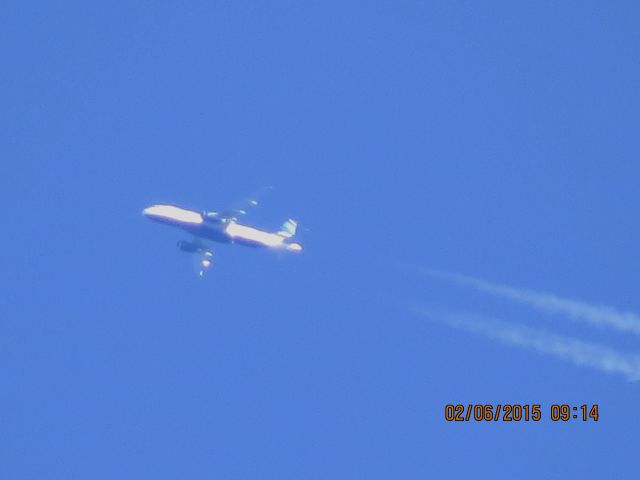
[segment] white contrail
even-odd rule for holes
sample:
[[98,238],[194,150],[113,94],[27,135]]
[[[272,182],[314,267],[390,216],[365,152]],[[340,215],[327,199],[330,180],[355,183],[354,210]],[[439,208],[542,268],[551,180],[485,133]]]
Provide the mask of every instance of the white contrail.
[[625,375],[630,381],[636,381],[640,379],[640,356],[620,352],[616,350],[605,346],[551,333],[545,331],[503,321],[465,313],[445,312],[435,312],[431,309],[424,307],[416,307],[414,311],[432,320],[442,321],[450,326],[487,337],[503,343],[535,351],[539,353],[553,356],[580,366],[588,366],[609,373],[617,373]]
[[581,301],[561,298],[549,293],[540,292],[503,285],[490,283],[484,280],[464,275],[433,270],[420,270],[431,276],[450,280],[462,285],[469,286],[479,291],[529,305],[539,310],[551,313],[562,313],[573,319],[585,321],[597,326],[609,327],[622,332],[631,332],[640,335],[640,316],[630,312],[620,312],[610,307],[589,304]]

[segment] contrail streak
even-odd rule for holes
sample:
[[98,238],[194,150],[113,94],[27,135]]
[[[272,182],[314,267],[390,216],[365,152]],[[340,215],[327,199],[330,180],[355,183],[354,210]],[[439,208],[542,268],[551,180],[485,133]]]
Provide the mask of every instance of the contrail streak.
[[444,312],[435,312],[431,309],[424,307],[416,307],[415,312],[432,320],[441,321],[450,326],[473,333],[510,345],[552,356],[572,363],[579,366],[586,366],[609,373],[617,373],[625,375],[630,381],[636,381],[640,379],[640,356],[620,352],[616,350],[605,346],[551,333],[541,330],[499,320],[466,313]]
[[529,305],[539,310],[551,313],[562,313],[573,319],[584,321],[600,327],[609,327],[622,332],[631,332],[640,335],[640,316],[630,312],[620,312],[610,307],[594,305],[576,300],[561,298],[552,294],[491,283],[484,280],[464,275],[433,270],[420,270],[433,277],[454,281],[460,285],[468,286],[482,292]]

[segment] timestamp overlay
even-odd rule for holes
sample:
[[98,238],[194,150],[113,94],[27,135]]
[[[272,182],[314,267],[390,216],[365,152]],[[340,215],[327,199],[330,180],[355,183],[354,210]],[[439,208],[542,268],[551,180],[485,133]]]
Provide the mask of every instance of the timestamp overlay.
[[599,422],[599,404],[582,404],[578,405],[568,404],[553,404],[545,406],[541,404],[446,404],[444,408],[444,419],[448,422],[538,422],[542,421],[563,422]]

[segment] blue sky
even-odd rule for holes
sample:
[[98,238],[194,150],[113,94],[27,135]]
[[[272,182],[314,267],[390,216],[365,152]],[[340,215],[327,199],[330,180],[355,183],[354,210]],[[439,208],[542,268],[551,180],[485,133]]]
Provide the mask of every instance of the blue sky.
[[[638,335],[597,327],[420,273],[426,267],[637,313],[639,144],[640,12],[636,2],[386,2],[157,2],[6,2],[1,8],[2,95],[0,192],[3,207],[2,264],[0,308],[0,477],[5,478],[450,478],[481,477],[504,478],[629,477],[635,475],[638,382],[476,334],[416,314],[413,305],[492,318],[634,354],[640,350]],[[265,184],[277,187],[251,221],[273,228],[290,215],[301,220],[304,255],[292,256],[220,246],[212,274],[202,282],[192,272],[191,260],[174,247],[181,234],[141,218],[141,208],[160,201],[208,209],[225,208]],[[443,417],[446,403],[541,403],[600,404],[599,423],[446,423]]]

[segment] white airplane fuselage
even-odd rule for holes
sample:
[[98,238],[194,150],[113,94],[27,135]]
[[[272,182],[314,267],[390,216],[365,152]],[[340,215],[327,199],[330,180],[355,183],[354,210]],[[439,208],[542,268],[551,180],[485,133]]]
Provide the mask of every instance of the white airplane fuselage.
[[[213,214],[207,214],[167,204],[158,204],[145,208],[142,213],[148,218],[157,222],[177,227],[191,234],[200,239],[223,243],[241,244],[247,246],[299,252],[303,249],[301,244],[291,241],[291,236],[283,232],[270,232],[239,223],[234,219],[223,218]],[[184,245],[188,245],[187,241]]]

